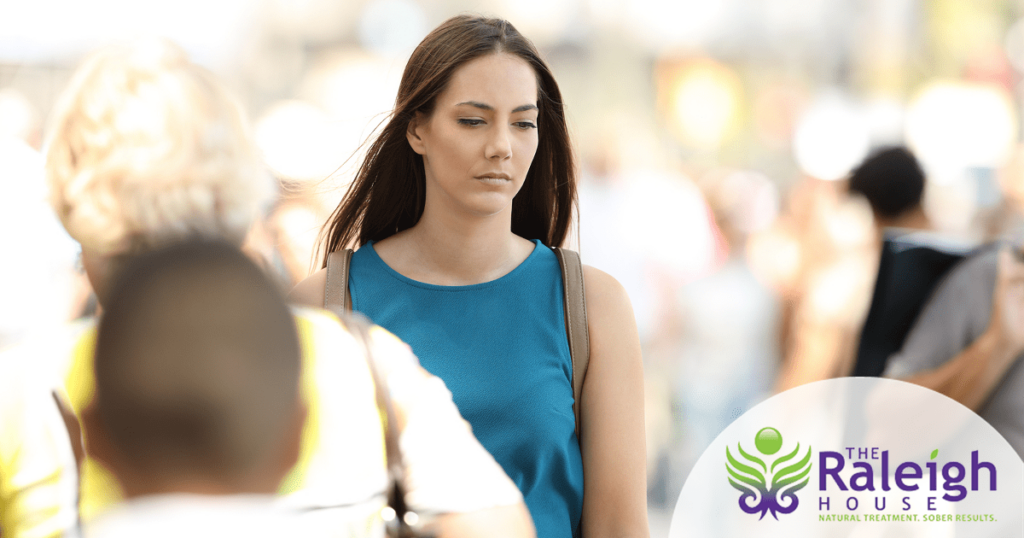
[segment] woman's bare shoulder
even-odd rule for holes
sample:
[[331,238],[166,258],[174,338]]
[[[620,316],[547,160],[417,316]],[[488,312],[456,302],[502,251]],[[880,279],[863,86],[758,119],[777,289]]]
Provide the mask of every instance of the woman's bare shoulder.
[[633,313],[631,303],[625,289],[614,277],[603,271],[588,265],[583,265],[584,283],[588,317],[598,316],[602,318],[615,317],[628,314],[631,318]]
[[[585,296],[590,345],[591,366],[602,362],[600,369],[606,369],[612,364],[616,364],[615,368],[623,367],[628,368],[639,365],[640,351],[639,337],[632,305],[625,288],[612,276],[600,270],[584,265],[584,274]],[[591,379],[589,374],[595,368],[589,368],[587,378]],[[613,375],[622,375],[621,371]]]
[[323,308],[324,304],[324,293],[326,282],[326,269],[324,268],[315,272],[295,286],[288,294],[288,302],[295,304]]

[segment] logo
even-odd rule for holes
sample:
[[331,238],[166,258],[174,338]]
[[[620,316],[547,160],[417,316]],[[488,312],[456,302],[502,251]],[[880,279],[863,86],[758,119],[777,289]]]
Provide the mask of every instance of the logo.
[[[761,513],[760,520],[769,512],[778,521],[778,514],[789,514],[799,506],[799,500],[795,493],[808,484],[811,467],[811,447],[808,447],[804,457],[793,463],[800,453],[800,444],[790,453],[773,459],[767,458],[779,452],[783,445],[783,438],[779,431],[771,427],[764,427],[755,435],[754,444],[762,457],[758,457],[745,452],[740,443],[737,444],[738,453],[746,460],[746,464],[737,460],[726,446],[726,467],[729,474],[729,483],[742,493],[738,502],[740,507],[745,513],[752,514]],[[770,465],[764,460],[771,460]]]
[[690,469],[677,501],[668,533],[669,538],[728,538],[753,536],[804,537],[843,536],[909,536],[1024,537],[1024,459],[990,423],[956,401],[918,385],[884,378],[846,377],[808,383],[770,397],[744,413],[718,435]]

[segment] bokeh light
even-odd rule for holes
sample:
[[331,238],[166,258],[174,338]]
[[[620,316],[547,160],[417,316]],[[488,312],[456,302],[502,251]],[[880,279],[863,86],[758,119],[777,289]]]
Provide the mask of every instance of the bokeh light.
[[932,180],[942,183],[952,181],[964,170],[971,167],[999,167],[1005,162],[1013,145],[1017,139],[1017,121],[1014,106],[1005,90],[996,86],[948,81],[936,81],[928,84],[916,95],[909,105],[906,121],[906,135],[910,145],[929,172]]
[[564,0],[560,1],[542,0],[496,0],[496,6],[497,12],[507,19],[523,34],[529,36],[532,41],[539,46],[548,46],[556,44],[568,33],[580,30],[580,17],[583,7],[583,0]]
[[865,116],[855,105],[838,93],[828,93],[815,101],[804,113],[798,123],[794,138],[794,152],[797,163],[804,172],[813,177],[825,180],[836,180],[843,177],[866,156],[870,145],[869,125]]
[[1016,69],[1020,72],[1024,72],[1024,19],[1020,19],[1013,24],[1006,34],[1004,46],[1007,58]]
[[32,137],[38,123],[37,113],[31,103],[21,92],[9,88],[0,90],[0,138],[14,138],[22,140],[27,140]]
[[623,3],[625,7],[623,18],[636,38],[648,46],[656,50],[666,50],[672,47],[694,47],[714,36],[717,30],[727,23],[731,1],[710,2],[699,0],[677,0],[670,2],[659,0],[633,0]]
[[664,68],[662,87],[664,92],[667,111],[674,121],[674,126],[685,142],[704,149],[714,149],[720,146],[734,134],[739,124],[740,104],[743,96],[741,83],[736,73],[726,66],[710,59],[699,59]]
[[312,181],[325,179],[342,164],[344,157],[338,148],[347,148],[345,134],[339,123],[333,120],[321,109],[304,101],[290,100],[275,104],[260,118],[255,127],[255,138],[269,167],[282,179],[300,181]]
[[623,212],[620,221],[624,237],[633,238],[635,248],[647,253],[654,260],[682,280],[690,279],[706,273],[715,263],[718,250],[716,235],[707,205],[700,191],[688,178],[649,171],[640,171],[628,179],[628,186],[622,201]]

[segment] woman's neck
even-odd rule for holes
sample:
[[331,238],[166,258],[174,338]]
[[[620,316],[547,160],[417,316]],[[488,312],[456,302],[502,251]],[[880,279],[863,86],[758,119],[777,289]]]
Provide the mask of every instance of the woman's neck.
[[419,222],[413,227],[375,244],[375,250],[390,267],[405,276],[417,281],[442,285],[467,285],[491,281],[505,275],[525,260],[533,250],[533,243],[511,233],[511,212],[482,217],[425,212]]

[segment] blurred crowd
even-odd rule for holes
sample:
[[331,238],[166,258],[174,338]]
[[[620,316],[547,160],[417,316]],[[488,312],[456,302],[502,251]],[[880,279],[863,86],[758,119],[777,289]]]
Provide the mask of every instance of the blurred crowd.
[[[1020,108],[1024,98],[1024,3],[1019,0],[819,0],[630,2],[571,0],[552,2],[492,0],[481,5],[410,0],[311,0],[299,3],[265,0],[248,4],[186,2],[175,9],[183,22],[201,19],[204,8],[225,19],[224,37],[205,39],[165,22],[157,25],[237,90],[254,121],[255,139],[276,178],[277,196],[245,241],[245,250],[287,290],[314,270],[316,237],[360,159],[361,144],[390,109],[404,59],[429,28],[453,13],[469,9],[506,17],[537,42],[561,83],[583,171],[577,232],[567,246],[580,250],[584,262],[612,274],[626,287],[633,302],[644,350],[650,507],[670,511],[688,473],[707,445],[736,417],[776,392],[817,380],[854,374],[863,358],[864,329],[878,299],[879,271],[893,229],[927,232],[927,244],[960,257],[996,240],[1024,241],[1024,145],[1020,141]],[[0,340],[0,349],[95,311],[96,301],[77,261],[78,245],[68,237],[46,201],[41,144],[53,102],[84,52],[108,38],[78,34],[75,48],[28,39],[14,16],[0,23]],[[861,163],[889,147],[905,147],[920,175],[917,195],[898,192],[907,173],[866,169]],[[852,182],[855,170],[889,178],[881,193]],[[911,200],[896,213],[879,205],[902,196]],[[135,30],[116,28],[115,39]]]

